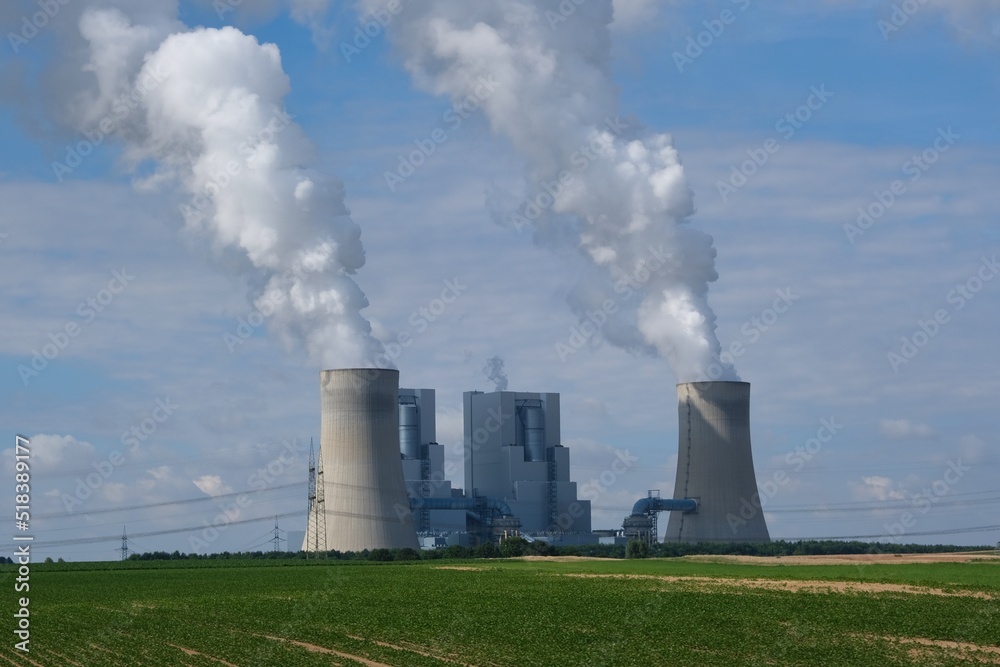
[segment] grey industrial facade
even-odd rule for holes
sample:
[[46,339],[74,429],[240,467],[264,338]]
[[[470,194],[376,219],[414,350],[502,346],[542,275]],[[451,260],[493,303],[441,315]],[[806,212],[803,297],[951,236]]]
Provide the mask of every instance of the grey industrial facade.
[[576,483],[570,481],[570,452],[561,443],[559,397],[558,393],[500,392],[486,393],[472,391],[464,393],[464,450],[466,495],[504,499],[521,522],[521,531],[534,534],[591,533],[591,501],[578,499]]

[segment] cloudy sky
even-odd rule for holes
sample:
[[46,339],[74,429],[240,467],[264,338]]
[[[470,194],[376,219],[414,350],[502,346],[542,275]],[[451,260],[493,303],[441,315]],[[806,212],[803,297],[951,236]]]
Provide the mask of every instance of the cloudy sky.
[[[572,477],[594,498],[594,527],[617,528],[633,502],[650,488],[671,495],[676,463],[676,381],[688,367],[659,354],[676,340],[670,323],[643,321],[645,295],[690,275],[638,277],[636,294],[614,289],[622,274],[570,203],[522,226],[511,217],[541,192],[546,168],[559,172],[557,140],[573,146],[575,126],[553,109],[577,107],[650,147],[668,133],[675,149],[654,156],[675,178],[668,199],[680,228],[711,235],[717,255],[707,296],[724,362],[752,384],[753,457],[773,538],[889,536],[898,541],[988,544],[1000,540],[996,338],[1000,323],[999,127],[1000,1],[886,2],[629,1],[611,2],[485,2],[495,26],[506,21],[566,58],[546,74],[556,88],[500,88],[453,106],[479,85],[445,66],[469,44],[420,42],[420,29],[456,3],[201,2],[90,1],[64,4],[27,1],[3,4],[0,68],[0,266],[7,289],[0,354],[5,476],[14,485],[14,434],[30,437],[33,529],[44,556],[111,559],[124,525],[138,550],[215,551],[265,547],[276,515],[287,532],[305,528],[307,442],[319,432],[319,366],[362,363],[383,345],[406,386],[437,389],[438,431],[461,487],[462,391],[493,389],[483,366],[494,355],[503,358],[511,389],[561,393],[563,444],[571,447]],[[657,252],[656,234],[643,236],[633,259]],[[608,295],[615,311],[605,324],[595,294]],[[611,467],[626,450],[637,461],[622,475]],[[579,201],[600,188],[600,166]]]

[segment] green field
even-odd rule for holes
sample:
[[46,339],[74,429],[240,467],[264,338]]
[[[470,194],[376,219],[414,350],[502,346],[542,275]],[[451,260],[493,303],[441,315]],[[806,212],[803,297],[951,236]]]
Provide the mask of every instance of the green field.
[[[0,655],[0,665],[193,665],[197,666],[312,665],[655,665],[986,665],[1000,663],[1000,562],[805,566],[768,566],[658,559],[639,561],[545,561],[493,560],[384,563],[296,561],[155,562],[94,565],[34,565],[31,572],[31,661],[13,648],[14,591],[10,565],[1,572],[8,591],[2,598],[2,614],[10,625]],[[860,582],[847,592],[830,586],[750,582],[761,579],[787,581]],[[900,586],[935,588],[931,595]]]

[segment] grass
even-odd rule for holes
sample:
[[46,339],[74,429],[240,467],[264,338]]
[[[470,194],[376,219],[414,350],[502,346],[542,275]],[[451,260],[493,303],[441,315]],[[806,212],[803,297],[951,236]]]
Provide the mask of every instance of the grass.
[[[994,646],[1000,643],[1000,566],[998,562],[810,566],[761,566],[676,560],[563,562],[478,560],[395,563],[269,563],[242,561],[211,567],[170,566],[171,561],[144,568],[111,564],[33,566],[31,576],[32,661],[40,665],[221,665],[220,659],[237,666],[364,664],[347,656],[389,665],[729,665],[1000,665],[1000,654],[963,652],[897,643],[884,638],[918,638]],[[996,599],[888,593],[854,594],[768,590],[665,582],[655,576],[793,579],[898,583],[992,594]],[[9,565],[3,573],[9,592],[0,602],[0,615],[11,620],[15,602]],[[0,664],[32,665],[13,649],[13,634],[0,649]],[[569,577],[571,573],[600,575],[639,574],[645,578]],[[270,639],[269,635],[314,645],[314,649]],[[341,654],[315,652],[315,646]]]

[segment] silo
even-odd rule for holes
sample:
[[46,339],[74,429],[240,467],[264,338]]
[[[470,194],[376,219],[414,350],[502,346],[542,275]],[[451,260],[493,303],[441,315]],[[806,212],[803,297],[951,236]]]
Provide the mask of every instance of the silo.
[[324,495],[328,550],[357,551],[380,548],[417,548],[418,544],[404,482],[400,453],[399,413],[397,403],[399,371],[390,369],[345,369],[321,371],[321,451],[324,473]]
[[420,419],[418,405],[407,397],[408,401],[404,402],[402,397],[398,406],[399,414],[399,433],[402,455],[407,459],[420,459]]
[[539,405],[526,405],[521,408],[521,416],[523,424],[523,436],[525,460],[531,462],[546,461],[545,429],[545,416],[538,400]]
[[689,542],[710,541],[737,541],[768,542],[769,536],[759,497],[752,457],[749,416],[750,383],[741,382],[691,382],[677,385],[679,428],[678,461],[674,498],[692,498],[698,501],[698,510],[692,513],[671,512],[665,540]]

